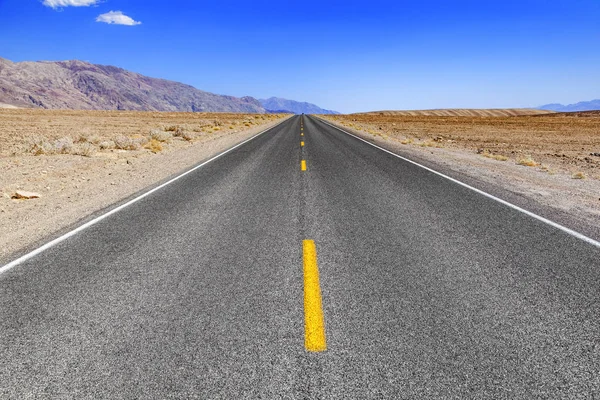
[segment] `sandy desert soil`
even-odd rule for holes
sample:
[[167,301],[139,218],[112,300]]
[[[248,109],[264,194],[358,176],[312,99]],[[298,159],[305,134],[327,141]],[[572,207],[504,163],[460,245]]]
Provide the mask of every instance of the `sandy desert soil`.
[[[220,113],[170,113],[146,112],[17,110],[1,109],[0,117],[0,264],[7,261],[17,253],[99,211],[226,149],[283,120],[287,115],[226,114]],[[18,189],[41,194],[38,199],[18,200],[12,198]]]
[[458,117],[410,115],[384,112],[346,115],[319,116],[364,138],[406,155],[412,155],[493,185],[499,186],[516,194],[527,197],[540,204],[561,210],[588,224],[600,226],[600,114],[593,112],[504,117]]

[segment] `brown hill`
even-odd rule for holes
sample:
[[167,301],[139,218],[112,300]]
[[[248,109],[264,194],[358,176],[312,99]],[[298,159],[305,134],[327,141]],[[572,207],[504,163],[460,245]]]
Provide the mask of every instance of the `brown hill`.
[[47,62],[20,62],[16,63],[0,58],[0,103],[27,108],[100,110],[194,111],[211,112],[227,112],[264,113],[265,110],[258,100],[251,97],[238,98],[205,92],[181,83],[148,77],[116,67],[97,65],[81,61]]
[[582,118],[600,118],[600,110],[594,110],[592,111],[588,111],[566,112],[558,112],[551,115],[551,116],[556,117],[561,117]]
[[551,111],[532,109],[436,109],[434,110],[420,110],[398,111],[383,111],[363,113],[356,113],[359,114],[373,114],[387,116],[416,116],[457,117],[504,117],[511,116],[540,115],[554,113]]

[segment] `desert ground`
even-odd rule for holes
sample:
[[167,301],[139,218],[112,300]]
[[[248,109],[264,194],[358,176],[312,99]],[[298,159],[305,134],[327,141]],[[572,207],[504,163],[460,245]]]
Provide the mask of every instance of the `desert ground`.
[[[2,231],[0,238],[0,261],[7,261],[7,257],[36,244],[41,240],[54,235],[99,211],[206,159],[285,119],[287,115],[277,114],[179,113],[157,112],[71,111],[56,111],[21,109],[0,109],[0,227]],[[31,192],[40,196],[32,199],[16,199],[21,191]]]
[[517,110],[432,110],[420,112],[379,112],[344,115],[324,115],[320,117],[370,141],[409,157],[418,157],[450,170],[506,189],[521,196],[525,196],[545,206],[554,207],[590,224],[600,225],[600,112],[562,113],[542,113],[538,111]]

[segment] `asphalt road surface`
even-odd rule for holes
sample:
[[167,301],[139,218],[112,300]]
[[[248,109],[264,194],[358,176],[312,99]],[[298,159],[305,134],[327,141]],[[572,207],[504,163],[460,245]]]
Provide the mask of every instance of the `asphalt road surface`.
[[600,398],[600,248],[373,147],[308,116],[297,116],[10,270],[0,275],[0,398],[105,398],[109,399],[224,398]]

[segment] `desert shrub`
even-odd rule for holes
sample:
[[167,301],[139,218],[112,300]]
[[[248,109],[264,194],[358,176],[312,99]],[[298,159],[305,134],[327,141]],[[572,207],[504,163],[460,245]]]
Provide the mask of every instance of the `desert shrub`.
[[184,131],[181,137],[186,140],[188,141],[192,141],[195,137],[195,134],[189,131]]
[[147,149],[148,149],[155,153],[159,152],[163,150],[162,143],[159,141],[155,139],[151,139],[144,147]]
[[96,148],[93,144],[85,142],[86,143],[78,143],[74,145],[71,151],[71,154],[76,155],[84,156],[86,157],[90,157],[96,152]]
[[151,140],[146,137],[142,136],[137,136],[132,138],[133,143],[134,143],[136,148],[139,148],[144,146]]
[[572,178],[575,179],[585,179],[586,177],[586,175],[582,172],[575,172],[577,173],[573,174]]
[[60,154],[67,154],[72,152],[73,146],[73,140],[69,137],[64,137],[59,139],[54,142],[54,152]]
[[103,140],[100,136],[92,134],[87,133],[83,133],[78,136],[76,143],[87,143],[98,144]]
[[532,167],[538,166],[539,164],[532,159],[531,156],[527,156],[527,157],[520,159],[519,159],[517,163],[520,165]]
[[115,146],[117,149],[128,150],[136,150],[140,148],[141,147],[140,143],[135,141],[131,138],[124,136],[118,136],[118,137],[114,139]]
[[114,141],[110,140],[106,140],[99,143],[99,145],[100,149],[105,150],[110,149],[114,149],[116,146]]
[[186,131],[187,130],[183,128],[185,127],[177,126],[175,130],[173,132],[173,136],[176,137],[184,137]]
[[30,140],[28,148],[28,152],[33,154],[37,156],[40,155],[45,155],[54,154],[55,150],[54,145],[45,139],[43,138],[34,138]]
[[484,157],[492,159],[499,161],[507,161],[508,159],[508,157],[501,155],[497,154],[493,154],[487,151],[485,151],[480,154]]
[[151,140],[155,140],[159,142],[165,142],[171,139],[172,138],[172,134],[170,132],[166,132],[158,130],[152,130],[150,133],[150,138]]

